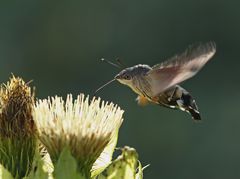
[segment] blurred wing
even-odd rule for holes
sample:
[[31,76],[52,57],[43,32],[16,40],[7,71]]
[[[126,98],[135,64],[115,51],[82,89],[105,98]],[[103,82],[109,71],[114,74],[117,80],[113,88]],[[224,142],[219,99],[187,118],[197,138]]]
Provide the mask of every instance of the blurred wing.
[[180,83],[190,78],[196,74],[208,61],[215,53],[216,51],[216,46],[214,42],[207,42],[209,43],[190,46],[185,52],[181,53],[183,54],[177,55],[166,61],[160,64],[153,66],[151,70],[147,73],[147,77],[150,78],[152,89],[153,95],[156,95],[175,85]]

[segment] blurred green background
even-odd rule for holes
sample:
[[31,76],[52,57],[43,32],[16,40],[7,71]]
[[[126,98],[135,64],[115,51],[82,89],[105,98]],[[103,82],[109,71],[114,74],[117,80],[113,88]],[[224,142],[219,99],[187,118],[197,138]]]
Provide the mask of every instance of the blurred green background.
[[240,127],[239,108],[240,90],[239,69],[240,61],[239,56],[240,8],[240,1],[235,0],[203,0],[199,1],[189,0],[176,1],[170,0],[156,0],[86,1],[56,1],[41,0],[28,1],[23,0],[19,1],[0,1],[0,82],[6,82],[11,73],[21,76],[27,81],[34,79],[33,85],[37,87],[36,93],[38,98],[43,98],[57,94],[65,97],[68,92],[76,95],[81,92],[92,95],[95,89],[118,73],[118,69],[99,61],[102,57],[113,60],[119,57],[124,63],[130,66],[140,63],[153,65],[181,51],[194,42],[214,40],[217,44],[217,54],[196,77],[185,82],[183,86],[190,91],[197,101],[203,119],[202,123],[195,123],[187,113],[168,109],[152,105],[144,108],[137,106],[135,101],[136,95],[128,88],[116,82],[98,93],[100,97],[118,104],[125,110],[125,120],[121,129],[118,146],[128,145],[136,148],[139,153],[143,165],[152,164],[145,171],[145,178],[180,179],[217,179],[240,178]]

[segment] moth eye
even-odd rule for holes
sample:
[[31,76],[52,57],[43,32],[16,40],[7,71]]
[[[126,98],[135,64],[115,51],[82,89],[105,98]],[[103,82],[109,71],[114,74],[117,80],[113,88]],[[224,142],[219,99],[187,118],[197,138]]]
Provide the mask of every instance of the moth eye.
[[126,80],[131,80],[131,76],[127,74],[125,74],[123,78]]

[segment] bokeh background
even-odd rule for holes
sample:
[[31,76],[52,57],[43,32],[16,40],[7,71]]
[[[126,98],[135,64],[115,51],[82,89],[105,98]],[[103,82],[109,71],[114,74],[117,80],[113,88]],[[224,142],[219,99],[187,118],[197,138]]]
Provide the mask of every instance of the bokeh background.
[[190,43],[214,40],[217,44],[217,54],[196,77],[185,82],[183,86],[190,91],[196,99],[202,115],[203,120],[200,124],[193,122],[188,114],[152,105],[144,108],[137,106],[135,100],[136,96],[130,89],[115,82],[97,94],[101,97],[118,104],[125,110],[125,120],[121,128],[118,146],[128,145],[137,149],[143,165],[152,164],[144,172],[145,178],[184,179],[217,179],[240,178],[240,119],[239,110],[240,90],[239,69],[240,61],[239,56],[240,8],[240,1],[235,0],[203,0],[199,1],[189,0],[176,1],[172,0],[156,0],[86,1],[73,1],[41,0],[30,1],[23,0],[19,1],[0,1],[0,82],[6,82],[12,73],[21,76],[27,81],[34,79],[32,85],[36,86],[36,94],[39,99],[58,94],[64,96],[68,93],[76,95],[82,92],[92,95],[95,89],[112,78],[119,70],[105,63],[100,62],[100,57],[112,60],[119,58],[128,66],[143,63],[153,65],[162,61],[171,56],[184,50]]

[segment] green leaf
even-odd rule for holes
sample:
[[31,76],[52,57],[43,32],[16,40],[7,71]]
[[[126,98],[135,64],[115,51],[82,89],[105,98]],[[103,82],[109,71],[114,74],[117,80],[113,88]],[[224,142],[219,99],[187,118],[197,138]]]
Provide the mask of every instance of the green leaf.
[[91,177],[93,178],[98,175],[103,171],[106,169],[106,168],[111,162],[113,154],[114,151],[117,143],[118,137],[118,130],[113,137],[103,151],[93,165],[92,169],[91,170]]
[[33,162],[36,149],[36,140],[35,138],[30,136],[30,137],[21,138],[19,137],[13,138],[4,137],[0,137],[0,162],[4,167],[6,169],[11,173],[14,178],[22,178],[28,175],[32,167],[32,162]]
[[122,150],[122,154],[108,166],[108,168],[97,178],[100,179],[136,179],[136,172],[138,161],[138,155],[135,149],[128,147],[124,147]]
[[77,169],[77,163],[75,159],[73,158],[69,149],[65,148],[62,152],[58,161],[57,162],[56,166],[55,164],[55,169],[53,175],[54,173],[54,178],[59,179],[86,179],[86,177],[84,177],[84,174],[80,174]]
[[44,170],[43,166],[44,168],[44,161],[42,157],[41,157],[39,152],[36,152],[33,164],[32,170],[30,172],[29,176],[25,177],[25,179],[47,179],[48,177],[48,173]]
[[143,179],[143,171],[142,166],[139,160],[138,163],[138,172],[136,174],[136,179]]
[[149,164],[143,167],[142,166],[139,160],[138,162],[138,167],[136,177],[136,179],[143,179],[143,170],[144,170],[151,165]]
[[0,164],[0,178],[7,179],[13,179],[13,177],[9,171],[7,170]]

